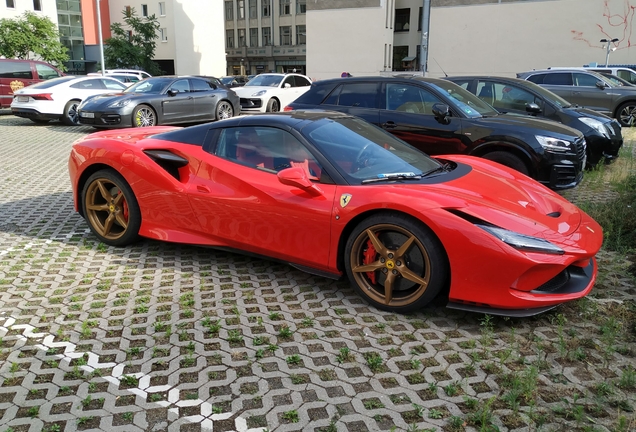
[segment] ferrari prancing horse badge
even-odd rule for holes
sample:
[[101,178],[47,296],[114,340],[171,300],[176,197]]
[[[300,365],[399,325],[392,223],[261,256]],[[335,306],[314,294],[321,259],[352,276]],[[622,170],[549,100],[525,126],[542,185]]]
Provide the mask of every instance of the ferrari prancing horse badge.
[[342,194],[342,196],[340,198],[340,204],[342,208],[346,207],[349,203],[352,197],[352,195],[347,193],[348,194]]

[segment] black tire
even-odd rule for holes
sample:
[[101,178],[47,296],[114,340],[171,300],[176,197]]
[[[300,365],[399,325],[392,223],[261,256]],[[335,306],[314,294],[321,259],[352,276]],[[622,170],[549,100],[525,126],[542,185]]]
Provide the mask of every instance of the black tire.
[[527,166],[520,158],[513,154],[508,152],[502,151],[494,151],[484,155],[483,158],[491,161],[496,162],[518,171],[525,175],[529,175],[529,171]]
[[28,119],[37,124],[48,124],[50,120],[44,119],[40,119],[30,118]]
[[143,104],[136,107],[132,115],[132,127],[149,127],[157,125],[157,115],[153,108],[147,105]]
[[64,112],[60,120],[66,125],[72,126],[75,125],[79,125],[79,116],[77,112],[77,108],[81,102],[80,100],[71,100],[66,103],[64,108]]
[[131,188],[123,177],[113,169],[99,170],[89,177],[82,190],[81,201],[84,217],[88,223],[91,230],[101,242],[114,246],[124,246],[132,243],[138,239],[138,234],[141,224],[141,215],[138,203]]
[[230,118],[234,116],[234,110],[232,104],[228,101],[222,100],[217,104],[215,116],[216,120],[220,120]]
[[636,101],[631,101],[622,104],[618,108],[616,112],[616,119],[618,120],[622,127],[632,127],[636,122]]
[[[417,310],[431,302],[446,285],[449,277],[448,261],[443,247],[435,235],[423,224],[405,215],[388,213],[380,213],[363,220],[353,231],[348,239],[345,249],[345,268],[350,282],[358,294],[378,309],[401,313]],[[372,243],[370,234],[375,236],[377,243]],[[406,244],[406,250],[400,250]],[[386,292],[390,287],[390,295]]]
[[266,109],[267,112],[279,112],[280,110],[279,102],[277,99],[273,98],[272,98],[268,101]]

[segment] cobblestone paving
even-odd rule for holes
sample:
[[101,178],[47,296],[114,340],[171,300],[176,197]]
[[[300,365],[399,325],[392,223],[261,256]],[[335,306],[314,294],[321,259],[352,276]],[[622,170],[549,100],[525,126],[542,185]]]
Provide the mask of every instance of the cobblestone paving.
[[506,319],[454,312],[437,305],[407,316],[376,311],[363,302],[345,282],[336,282],[302,273],[288,266],[207,249],[145,241],[128,248],[109,248],[92,237],[85,222],[74,213],[66,165],[71,143],[92,129],[51,124],[42,126],[8,115],[0,115],[0,432],[101,430],[116,431],[359,431],[394,430],[473,431],[586,430],[620,431],[636,430],[635,408],[634,280],[615,270],[631,265],[624,258],[601,252],[599,283],[592,296],[531,319]]

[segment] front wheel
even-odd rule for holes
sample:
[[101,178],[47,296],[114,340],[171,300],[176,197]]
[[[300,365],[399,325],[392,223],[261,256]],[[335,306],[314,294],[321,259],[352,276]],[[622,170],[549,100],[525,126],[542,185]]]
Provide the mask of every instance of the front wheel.
[[529,171],[526,165],[520,158],[515,155],[508,152],[502,151],[494,151],[485,155],[484,154],[484,159],[490,160],[501,164],[520,172],[525,175],[529,175]]
[[427,227],[405,215],[391,214],[377,214],[363,221],[354,229],[347,242],[345,252],[345,266],[349,280],[360,295],[379,309],[401,313],[416,310],[431,302],[446,284],[449,274],[447,259],[444,249],[437,238]]
[[133,127],[149,127],[157,125],[157,120],[156,115],[154,111],[150,106],[146,105],[139,105],[133,112],[132,121]]
[[124,246],[133,242],[137,239],[141,223],[141,216],[139,206],[132,190],[124,178],[114,170],[107,169],[99,171],[90,176],[86,182],[82,192],[82,202],[84,216],[93,232],[101,242],[115,246]]
[[266,109],[267,112],[278,112],[279,110],[280,109],[278,100],[277,100],[273,98],[268,101],[268,103]]
[[234,116],[234,110],[231,104],[227,101],[224,100],[219,102],[217,106],[216,113],[216,120],[220,120],[230,118]]
[[72,100],[67,102],[64,108],[64,112],[61,121],[65,124],[71,126],[75,125],[79,125],[79,116],[77,110],[77,108],[82,101],[76,100]]
[[628,102],[621,105],[617,110],[617,114],[616,118],[623,127],[632,127],[636,122],[636,102]]

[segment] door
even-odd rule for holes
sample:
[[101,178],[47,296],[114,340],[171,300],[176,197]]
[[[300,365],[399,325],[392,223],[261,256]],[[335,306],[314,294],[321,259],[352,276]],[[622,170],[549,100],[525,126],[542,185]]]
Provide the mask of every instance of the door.
[[190,82],[194,104],[193,115],[193,120],[201,121],[204,120],[214,120],[216,117],[215,110],[218,98],[219,98],[212,83],[203,79],[190,78]]
[[[190,85],[188,79],[180,79],[171,84],[166,93],[162,102],[162,124],[175,123],[179,122],[192,121],[194,113],[194,100],[190,89]],[[171,97],[170,91],[176,92]]]
[[357,82],[355,83],[346,83],[336,88],[327,98],[321,106],[321,108],[339,111],[360,117],[369,122],[378,126],[380,121],[379,114],[379,100],[380,84],[375,82]]
[[[203,160],[194,183],[189,190],[189,195],[203,231],[230,247],[326,270],[329,258],[331,221],[336,185],[320,183],[321,167],[308,149],[288,131],[272,127],[258,126],[244,126],[220,130],[214,152],[207,160]],[[305,166],[309,177],[320,189],[321,193],[313,193],[295,186],[283,185],[277,177],[277,172],[291,166]]]
[[[612,92],[610,87],[604,88],[608,85],[598,78],[590,74],[573,72],[573,94],[572,99],[578,104],[584,107],[605,113],[611,112],[613,97]],[[603,85],[603,88],[599,88],[597,84]]]
[[428,154],[434,155],[454,153],[464,153],[467,147],[461,132],[461,119],[457,117],[450,117],[448,124],[444,124],[435,118],[432,111],[432,106],[436,103],[446,103],[436,95],[419,86],[400,82],[386,84],[382,103],[385,108],[380,110],[379,114],[380,126],[387,131]]

